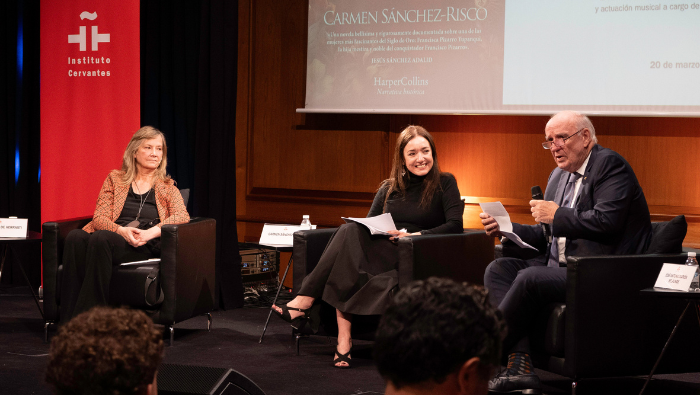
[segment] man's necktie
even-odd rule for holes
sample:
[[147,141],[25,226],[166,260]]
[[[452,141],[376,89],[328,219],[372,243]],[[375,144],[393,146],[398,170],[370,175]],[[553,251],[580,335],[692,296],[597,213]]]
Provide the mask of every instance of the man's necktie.
[[[559,207],[562,207],[569,208],[574,197],[575,187],[576,182],[582,175],[578,173],[571,173],[568,180],[564,190],[564,196],[562,205]],[[559,261],[558,238],[553,238],[552,241],[550,251],[550,255],[548,263],[548,267],[560,267]],[[551,229],[553,233],[553,227],[554,226],[550,225]]]

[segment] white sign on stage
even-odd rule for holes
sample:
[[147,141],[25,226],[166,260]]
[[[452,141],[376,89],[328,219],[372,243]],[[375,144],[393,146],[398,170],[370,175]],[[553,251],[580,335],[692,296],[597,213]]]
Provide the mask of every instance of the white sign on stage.
[[654,286],[656,288],[661,288],[672,289],[682,291],[688,291],[694,275],[698,267],[699,266],[690,266],[679,264],[664,263],[660,273]]
[[293,245],[293,233],[301,229],[300,225],[285,225],[265,224],[263,228],[259,244],[277,247],[289,247]]
[[0,218],[0,238],[26,238],[27,234],[28,226],[27,228],[28,219],[24,218]]

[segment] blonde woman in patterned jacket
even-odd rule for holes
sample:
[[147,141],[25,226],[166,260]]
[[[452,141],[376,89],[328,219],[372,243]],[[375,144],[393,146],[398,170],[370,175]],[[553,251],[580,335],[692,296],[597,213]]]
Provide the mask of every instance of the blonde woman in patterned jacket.
[[183,203],[182,197],[174,182],[166,172],[167,160],[167,147],[163,133],[150,126],[144,126],[135,133],[124,152],[121,170],[113,170],[106,179],[99,194],[92,221],[83,228],[71,231],[66,239],[63,257],[63,272],[60,300],[60,320],[66,322],[74,316],[95,306],[107,304],[112,267],[124,262],[143,260],[160,256],[161,225],[186,223],[190,218]]

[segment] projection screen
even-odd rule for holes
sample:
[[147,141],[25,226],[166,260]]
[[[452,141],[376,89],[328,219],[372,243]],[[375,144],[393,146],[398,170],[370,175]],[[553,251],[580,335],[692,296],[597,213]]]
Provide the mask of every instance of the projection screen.
[[465,0],[309,0],[306,102],[300,112],[449,114],[549,114],[564,109],[575,109],[589,114],[651,116],[700,116],[700,1],[666,1],[582,0],[572,1],[550,0]]

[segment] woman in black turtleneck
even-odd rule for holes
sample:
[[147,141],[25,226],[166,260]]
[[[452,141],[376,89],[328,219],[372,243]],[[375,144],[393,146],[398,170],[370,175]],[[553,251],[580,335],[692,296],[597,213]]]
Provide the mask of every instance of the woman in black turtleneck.
[[304,280],[296,298],[285,305],[273,306],[273,311],[297,328],[309,321],[317,320],[320,305],[313,303],[319,298],[336,308],[338,324],[338,345],[333,363],[338,368],[350,368],[351,332],[351,315],[378,315],[383,313],[391,300],[391,292],[398,284],[397,266],[398,258],[396,239],[424,234],[459,233],[463,231],[462,215],[464,208],[455,178],[451,174],[440,172],[435,146],[431,135],[421,126],[409,126],[399,135],[395,148],[392,171],[389,179],[383,181],[373,201],[368,217],[390,212],[399,231],[391,231],[393,236],[371,235],[368,229],[355,223],[344,224],[334,234],[315,268]]

